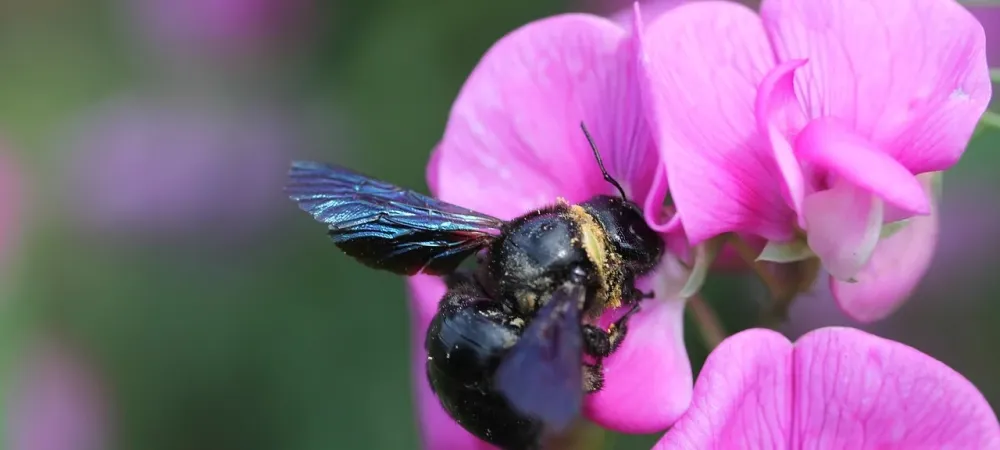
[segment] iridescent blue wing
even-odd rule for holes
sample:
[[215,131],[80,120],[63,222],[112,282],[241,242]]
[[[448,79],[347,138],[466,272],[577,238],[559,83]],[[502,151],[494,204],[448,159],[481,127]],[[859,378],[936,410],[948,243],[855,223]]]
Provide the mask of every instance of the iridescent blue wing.
[[583,339],[580,313],[585,293],[584,287],[576,285],[568,285],[557,290],[531,321],[518,341],[504,357],[495,375],[496,388],[506,397],[510,405],[522,413],[542,420],[554,431],[565,431],[581,411],[583,394],[582,365]]
[[441,274],[450,273],[467,257],[485,247],[499,234],[504,222],[499,219],[454,205],[381,181],[373,179],[343,167],[312,162],[294,161],[291,166],[286,191],[290,198],[318,221],[329,225],[329,235],[337,246],[350,256],[371,267],[407,275],[419,273]]

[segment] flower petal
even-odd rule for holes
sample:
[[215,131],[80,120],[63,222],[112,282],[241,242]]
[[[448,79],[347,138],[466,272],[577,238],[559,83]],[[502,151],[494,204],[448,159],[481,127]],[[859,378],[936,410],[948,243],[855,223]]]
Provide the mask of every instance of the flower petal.
[[808,163],[830,171],[831,175],[839,176],[876,195],[895,207],[917,214],[927,214],[930,210],[930,203],[927,195],[912,173],[889,156],[837,121],[829,118],[822,118],[811,121],[799,134],[795,143],[795,151],[802,162]]
[[466,82],[453,106],[444,137],[437,150],[436,194],[444,200],[507,219],[553,202],[560,196],[572,202],[579,202],[599,192],[613,192],[613,188],[603,179],[580,126],[581,121],[586,123],[605,159],[623,170],[639,169],[629,164],[634,160],[649,165],[639,153],[624,157],[616,152],[645,151],[639,127],[629,121],[641,116],[627,112],[627,107],[638,108],[629,94],[631,75],[623,57],[634,58],[625,45],[626,31],[608,19],[584,14],[566,14],[536,21],[517,29],[498,41],[484,56]]
[[670,191],[685,230],[693,245],[727,231],[745,231],[775,240],[786,240],[792,237],[792,214],[782,198],[779,183],[773,182],[780,174],[763,140],[757,132],[753,110],[757,86],[774,63],[772,53],[759,20],[749,8],[731,2],[705,1],[684,4],[660,16],[646,27],[642,44],[644,97],[654,135],[665,163]]
[[649,20],[654,19],[660,15],[684,3],[689,0],[624,0],[616,1],[600,0],[601,3],[615,11],[607,17],[627,28],[634,25],[634,10],[641,4],[644,16]]
[[408,279],[407,283],[411,299],[412,320],[412,357],[415,397],[420,428],[424,450],[444,450],[461,448],[485,450],[494,448],[467,432],[444,411],[439,400],[430,388],[426,373],[427,354],[424,348],[424,343],[427,329],[437,309],[437,304],[443,296],[446,290],[444,283],[440,278],[424,275],[417,275]]
[[780,61],[808,58],[809,63],[796,72],[797,93],[809,117],[833,116],[848,123],[863,137],[872,140],[913,173],[943,170],[954,164],[962,154],[980,117],[985,110],[991,96],[983,27],[958,2],[943,0],[882,0],[875,2],[860,0],[765,0],[761,6],[761,16]]
[[802,226],[801,217],[803,199],[807,192],[802,170],[797,160],[791,144],[786,137],[801,130],[806,121],[794,91],[794,71],[806,63],[806,60],[795,60],[782,63],[766,75],[759,88],[755,104],[755,112],[759,134],[766,136],[772,150],[772,153],[784,181],[783,193],[789,206],[800,215],[800,226]]
[[785,449],[791,436],[792,398],[792,344],[784,337],[776,332],[762,329],[752,329],[730,336],[712,352],[703,367],[694,389],[694,399],[689,410],[653,449],[662,450],[741,449],[747,450]]
[[[654,159],[655,167],[652,172],[652,178],[645,199],[641,204],[645,219],[652,229],[658,232],[672,235],[667,242],[684,241],[683,247],[687,247],[687,237],[682,235],[681,223],[675,209],[664,207],[668,186],[664,165],[660,163],[659,159]],[[633,53],[634,77],[631,81],[633,86],[639,87],[639,96],[636,100],[638,104],[642,105],[644,92],[640,83],[635,83],[635,80],[645,76],[645,70],[642,65],[643,51],[644,46],[642,37],[645,32],[645,26],[640,3],[636,1],[631,9],[631,25],[628,29],[629,35],[630,49]],[[654,158],[659,158],[648,120],[645,114],[639,120],[654,152]],[[654,13],[663,13],[667,8],[655,8]],[[644,104],[640,112],[645,113],[646,109]]]
[[[857,283],[847,283],[831,279],[831,292],[842,310],[856,320],[870,322],[884,318],[894,311],[912,292],[917,286],[930,265],[936,246],[939,227],[937,205],[932,203],[932,215],[915,217],[903,228],[891,237],[880,240],[867,264],[855,277]],[[939,174],[925,174],[920,177],[929,195],[933,178]]]
[[838,280],[853,280],[856,275],[868,262],[878,242],[883,220],[883,202],[870,193],[847,182],[841,182],[835,187],[809,195],[804,202],[804,215],[807,226],[807,235],[809,247],[819,257],[827,271]]
[[585,415],[603,427],[626,433],[649,433],[661,431],[673,424],[687,409],[691,401],[693,375],[683,339],[683,312],[685,301],[675,296],[688,277],[679,261],[668,254],[657,272],[641,281],[657,283],[651,287],[657,298],[644,301],[639,311],[629,320],[628,333],[618,349],[604,361],[605,384],[602,390],[587,396],[585,403]]
[[595,134],[595,141],[600,136],[605,144],[599,147],[608,172],[623,185],[630,196],[641,205],[654,204],[657,210],[662,208],[665,192],[657,192],[653,199],[649,197],[656,172],[663,169],[659,163],[659,155],[652,138],[641,103],[641,88],[636,81],[639,68],[639,35],[642,25],[638,4],[633,9],[633,25],[618,47],[616,62],[619,66],[614,76],[608,77],[604,91],[606,95],[604,103],[613,113],[607,115],[607,119],[595,121],[590,131]]
[[796,342],[794,360],[794,385],[795,411],[791,423],[795,424],[795,437],[788,448],[849,449],[861,450],[934,448],[971,449],[1000,448],[1000,426],[994,413],[982,394],[966,379],[942,363],[906,345],[877,337],[856,329],[830,327],[808,333]]
[[662,450],[719,448],[762,449],[853,449],[857,450],[931,448],[998,448],[1000,444],[1000,424],[986,400],[969,381],[940,362],[905,345],[880,338],[855,329],[832,327],[814,331],[802,337],[793,347],[784,337],[772,330],[754,329],[739,333],[727,339],[709,356],[696,384],[691,409],[654,448]]

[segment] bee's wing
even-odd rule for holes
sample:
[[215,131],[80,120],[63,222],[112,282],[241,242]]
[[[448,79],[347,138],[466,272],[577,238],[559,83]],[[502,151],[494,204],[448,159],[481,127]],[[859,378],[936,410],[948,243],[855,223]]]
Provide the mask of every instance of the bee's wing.
[[514,408],[525,414],[541,419],[555,431],[565,430],[581,411],[583,393],[582,378],[582,356],[583,346],[580,308],[585,294],[583,287],[576,285],[566,285],[555,292],[532,320],[518,341],[504,358],[497,370],[495,380],[496,386]]
[[336,245],[349,255],[371,267],[408,275],[419,273],[442,274],[451,272],[467,257],[489,244],[500,232],[503,222],[499,219],[454,205],[381,181],[373,179],[343,167],[295,160],[291,166],[286,192],[302,209],[329,226],[329,234]]

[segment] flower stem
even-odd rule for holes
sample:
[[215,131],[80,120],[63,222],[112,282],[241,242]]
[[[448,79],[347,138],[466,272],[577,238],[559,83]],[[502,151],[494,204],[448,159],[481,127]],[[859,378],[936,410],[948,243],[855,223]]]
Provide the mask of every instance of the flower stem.
[[703,341],[709,351],[718,346],[728,335],[721,321],[716,313],[710,305],[699,295],[694,295],[688,299],[688,308],[692,315],[693,319],[697,324]]
[[989,70],[991,81],[994,83],[1000,83],[1000,68],[993,68]]
[[778,290],[779,282],[772,272],[761,262],[757,260],[757,254],[745,241],[734,234],[729,237],[728,242],[746,264],[753,269],[756,274],[772,293]]
[[998,113],[986,110],[980,120],[980,125],[990,128],[996,129],[1000,129],[1000,113]]
[[606,433],[604,429],[592,423],[581,420],[576,424],[567,432],[559,436],[554,436],[546,440],[542,448],[546,450],[600,450],[605,448]]
[[757,260],[757,253],[742,239],[734,234],[729,237],[728,242],[747,265],[751,267],[765,285],[769,292],[771,301],[766,305],[762,305],[759,314],[759,321],[762,327],[775,329],[783,323],[787,317],[788,310],[797,293],[796,289],[788,289],[782,281],[775,274],[766,263]]

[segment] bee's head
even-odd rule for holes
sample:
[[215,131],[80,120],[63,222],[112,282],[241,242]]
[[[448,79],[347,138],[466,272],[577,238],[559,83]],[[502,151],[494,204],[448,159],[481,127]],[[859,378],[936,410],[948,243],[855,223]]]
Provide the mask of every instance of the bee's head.
[[665,244],[660,235],[649,227],[640,208],[632,202],[615,197],[601,195],[593,198],[581,205],[591,214],[603,228],[612,248],[622,259],[625,268],[637,274],[645,273],[655,267],[661,259]]

